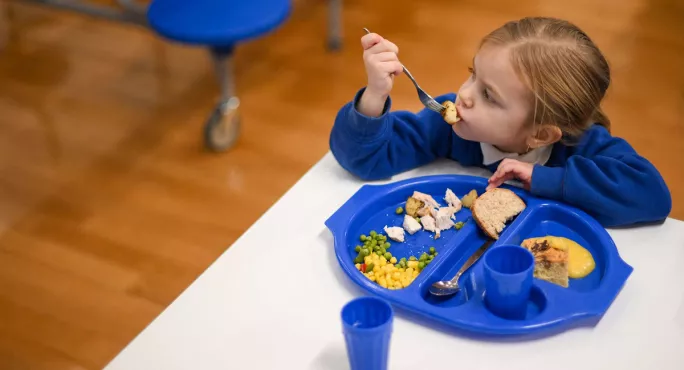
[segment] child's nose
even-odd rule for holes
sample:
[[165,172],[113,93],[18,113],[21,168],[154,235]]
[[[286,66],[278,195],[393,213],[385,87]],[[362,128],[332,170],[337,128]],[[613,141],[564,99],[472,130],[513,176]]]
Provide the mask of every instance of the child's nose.
[[469,95],[466,93],[462,93],[457,97],[459,98],[458,100],[463,107],[468,108],[472,108],[473,102]]

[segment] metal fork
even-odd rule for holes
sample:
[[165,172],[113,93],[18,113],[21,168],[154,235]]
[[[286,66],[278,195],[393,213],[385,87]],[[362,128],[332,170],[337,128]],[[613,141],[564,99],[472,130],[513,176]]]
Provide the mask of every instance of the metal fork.
[[[409,78],[415,86],[420,100],[423,105],[427,108],[440,114],[445,108],[433,98],[422,89],[411,74],[402,63],[403,71]],[[367,28],[363,28],[368,35],[370,32]]]

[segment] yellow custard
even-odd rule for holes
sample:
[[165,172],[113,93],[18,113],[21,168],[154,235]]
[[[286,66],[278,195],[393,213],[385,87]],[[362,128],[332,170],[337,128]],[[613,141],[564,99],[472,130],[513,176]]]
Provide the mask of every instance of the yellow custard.
[[537,242],[547,241],[554,248],[568,251],[568,275],[570,278],[577,279],[585,277],[593,271],[595,267],[595,262],[590,252],[586,249],[574,241],[563,237],[550,236],[527,239]]

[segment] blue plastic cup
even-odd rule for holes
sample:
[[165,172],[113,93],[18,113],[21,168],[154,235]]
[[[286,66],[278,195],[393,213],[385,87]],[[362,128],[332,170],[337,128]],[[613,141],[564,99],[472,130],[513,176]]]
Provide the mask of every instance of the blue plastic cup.
[[363,297],[352,300],[343,307],[341,314],[348,358],[352,370],[386,370],[388,362],[390,339],[392,333],[393,311],[390,305],[384,300],[373,297]]
[[504,245],[491,249],[484,255],[485,299],[485,304],[492,313],[502,318],[514,320],[521,320],[525,318],[533,279],[533,273],[535,260],[533,254],[528,250],[518,245]]

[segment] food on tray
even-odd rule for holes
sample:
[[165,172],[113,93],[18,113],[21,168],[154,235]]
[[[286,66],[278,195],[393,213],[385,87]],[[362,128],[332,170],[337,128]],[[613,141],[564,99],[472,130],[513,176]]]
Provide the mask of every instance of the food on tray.
[[523,241],[523,246],[529,245],[543,241],[547,241],[552,246],[559,249],[566,250],[568,253],[568,274],[569,278],[578,279],[585,277],[591,273],[595,268],[595,262],[591,253],[586,249],[574,241],[565,237],[545,236],[546,237],[530,238]]
[[371,254],[384,255],[391,246],[391,245],[387,240],[387,236],[376,233],[374,230],[371,230],[369,236],[363,235],[360,236],[360,240],[365,244],[363,246],[359,245],[356,246],[355,250],[358,254],[356,258],[354,259],[354,263],[361,263],[364,261],[364,257],[371,255]]
[[535,259],[533,277],[544,280],[564,287],[568,287],[568,253],[567,249],[562,248],[557,244],[553,244],[543,238],[537,239],[530,239],[523,241],[522,246],[531,251]]
[[408,215],[405,215],[403,225],[404,230],[410,234],[412,235],[419,231],[422,227],[419,221],[418,221],[414,218]]
[[404,240],[404,229],[401,227],[396,226],[390,227],[386,226],[385,225],[384,230],[389,238],[395,241],[399,242],[403,242]]
[[478,196],[477,191],[474,189],[461,199],[462,206],[470,209],[472,205],[472,204]]
[[435,219],[436,228],[441,231],[449,229],[454,226],[453,216],[454,218],[455,208],[449,207],[443,207],[438,210],[437,215]]
[[433,216],[427,215],[420,218],[421,222],[425,231],[435,232],[437,231],[435,218],[431,217]]
[[411,197],[410,196],[407,200],[406,205],[406,213],[411,216],[413,217],[417,217],[418,215],[418,211],[424,207],[425,203],[415,198]]
[[424,203],[425,206],[428,206],[434,208],[439,208],[439,203],[435,201],[433,197],[427,194],[416,191],[415,190],[412,196],[412,197]]
[[395,213],[399,215],[403,213],[404,211],[402,207],[398,207],[395,211]]
[[454,224],[454,228],[457,230],[459,230],[464,226],[464,222],[459,221]]
[[[450,229],[454,226],[455,214],[462,209],[462,201],[454,194],[452,190],[447,188],[444,198],[448,206],[442,206],[430,195],[416,191],[406,200],[406,214],[404,220],[403,227],[405,231],[412,235],[422,228],[426,231],[435,233],[435,239],[440,237],[442,231]],[[409,217],[414,218],[417,223],[414,223]]]
[[456,107],[454,103],[448,100],[441,104],[446,108],[441,112],[443,118],[448,124],[452,125],[460,121]]
[[410,256],[408,261],[405,257],[398,261],[391,253],[387,252],[383,255],[377,254],[372,254],[364,257],[362,263],[355,263],[355,267],[365,276],[370,280],[385,288],[393,290],[408,287],[424,268],[429,265],[437,254],[435,247],[430,247],[429,253],[424,253],[418,258],[414,256]]
[[473,217],[480,228],[490,237],[496,240],[504,228],[506,223],[522,212],[526,207],[525,202],[511,190],[503,188],[496,188],[485,192],[473,202],[471,209]]
[[459,199],[453,192],[451,189],[447,189],[444,199],[447,203],[449,207],[455,208],[454,212],[458,212],[462,207],[462,203]]

